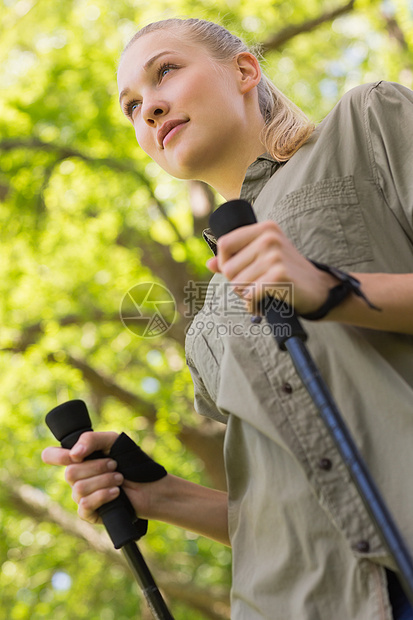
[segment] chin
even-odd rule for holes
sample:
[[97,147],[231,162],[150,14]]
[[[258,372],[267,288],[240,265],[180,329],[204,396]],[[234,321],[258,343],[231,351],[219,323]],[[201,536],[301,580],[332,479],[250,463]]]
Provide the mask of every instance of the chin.
[[199,179],[200,170],[202,170],[205,166],[194,166],[194,160],[190,157],[188,162],[186,157],[184,161],[176,161],[171,165],[166,164],[165,166],[161,166],[166,172],[175,178],[183,180],[192,180]]
[[193,139],[190,144],[187,138],[179,144],[171,145],[169,150],[163,152],[164,156],[161,161],[157,162],[166,172],[177,179],[186,180],[201,180],[205,175],[206,171],[213,167],[219,156],[216,144],[213,144],[211,149],[211,143],[204,140],[197,140],[195,145]]

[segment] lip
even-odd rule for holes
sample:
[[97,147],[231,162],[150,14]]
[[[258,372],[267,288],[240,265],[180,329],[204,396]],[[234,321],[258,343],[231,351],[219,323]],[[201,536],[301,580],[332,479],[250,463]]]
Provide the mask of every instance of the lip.
[[157,133],[157,140],[161,148],[164,148],[164,144],[165,140],[169,133],[173,131],[177,127],[187,123],[187,120],[180,120],[176,119],[174,120],[170,120],[165,122],[159,129]]

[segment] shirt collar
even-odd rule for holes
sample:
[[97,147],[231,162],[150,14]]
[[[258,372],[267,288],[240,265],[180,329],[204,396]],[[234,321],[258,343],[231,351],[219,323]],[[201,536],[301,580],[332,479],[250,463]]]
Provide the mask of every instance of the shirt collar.
[[[281,162],[276,161],[269,153],[265,153],[260,156],[248,167],[241,190],[240,198],[253,204],[255,200],[267,182],[280,166]],[[215,256],[217,252],[216,239],[211,230],[208,228],[203,231],[203,237]]]
[[249,202],[253,205],[257,197],[267,182],[281,165],[281,163],[277,161],[268,153],[265,153],[260,156],[248,167],[241,191],[240,198]]

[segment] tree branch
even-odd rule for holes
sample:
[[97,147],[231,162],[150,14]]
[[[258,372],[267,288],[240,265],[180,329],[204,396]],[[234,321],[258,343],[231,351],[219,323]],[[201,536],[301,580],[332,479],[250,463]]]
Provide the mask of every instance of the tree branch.
[[[100,371],[98,371],[85,361],[65,352],[65,362],[71,366],[80,370],[84,378],[90,385],[93,391],[98,392],[100,396],[107,397],[114,397],[135,411],[139,415],[147,418],[150,423],[154,424],[156,420],[156,409],[153,404],[146,401],[117,383],[107,375]],[[48,359],[53,362],[62,363],[62,357],[57,360],[54,354],[49,354]]]
[[[177,262],[173,259],[170,247],[152,239],[148,240],[140,236],[138,243],[141,263],[144,265],[164,283],[174,298],[176,305],[178,320],[172,324],[167,335],[184,348],[185,342],[185,328],[192,318],[187,316],[189,311],[186,291],[190,282],[201,282],[200,277],[189,262]],[[115,241],[118,245],[129,248],[136,243],[136,231],[124,229]],[[212,274],[205,268],[205,284],[209,281]]]
[[213,192],[209,185],[201,181],[191,180],[193,181],[188,181],[188,188],[191,208],[194,220],[194,235],[200,236],[203,230],[208,227],[208,222],[209,216],[214,210],[216,205],[214,193]]
[[353,10],[355,0],[350,0],[347,4],[331,11],[327,11],[323,13],[316,18],[308,20],[299,24],[293,24],[284,28],[274,35],[270,37],[260,45],[260,49],[262,54],[279,49],[285,45],[289,41],[296,36],[301,34],[310,32],[314,30],[319,26],[332,20],[344,14]]
[[[43,321],[39,321],[22,327],[20,336],[14,343],[12,347],[5,347],[0,349],[2,351],[9,351],[19,353],[23,353],[30,346],[37,342],[38,338],[44,334]],[[69,314],[60,318],[54,318],[53,320],[58,323],[59,326],[64,327],[72,325],[76,325],[79,326],[88,322],[101,323],[120,323],[120,318],[119,313],[109,315],[101,311],[94,311],[91,315],[86,318],[73,314]]]
[[394,16],[386,14],[386,13],[383,9],[382,16],[384,21],[390,38],[395,40],[400,47],[402,51],[407,51],[409,48],[405,35],[397,20]]
[[[87,543],[94,551],[104,554],[109,562],[119,565],[127,574],[127,565],[122,554],[115,550],[110,540],[104,531],[83,521],[66,511],[58,504],[50,500],[45,493],[10,476],[1,469],[0,474],[0,483],[13,506],[19,511],[29,516],[39,523],[46,521],[57,525],[66,533]],[[156,568],[156,579],[166,596],[179,600],[204,614],[209,620],[225,620],[230,618],[229,605],[227,593],[221,588],[215,588],[208,590],[198,588],[191,583],[180,582],[177,575],[172,576]]]
[[[215,488],[226,490],[226,480],[223,459],[223,439],[224,431],[222,425],[212,423],[208,420],[203,420],[200,426],[192,427],[181,423],[177,437],[186,448],[194,453],[204,463],[206,471]],[[157,418],[157,412],[154,405],[122,387],[105,374],[93,368],[85,361],[66,353],[66,362],[80,371],[86,381],[90,384],[92,391],[100,397],[114,397],[129,407],[139,415],[145,417],[153,427]],[[57,362],[53,354],[49,354],[49,361]],[[57,363],[62,363],[61,356]]]
[[8,139],[0,141],[0,151],[9,151],[21,148],[25,149],[42,150],[57,154],[59,161],[69,158],[77,158],[90,164],[95,165],[103,165],[117,171],[125,173],[131,173],[136,176],[148,191],[152,200],[164,218],[172,228],[178,240],[183,242],[183,238],[173,222],[167,215],[163,205],[156,198],[154,191],[145,175],[136,168],[133,163],[127,160],[119,160],[112,158],[99,158],[88,155],[80,151],[61,145],[56,144],[52,142],[45,142],[36,137],[28,138]]

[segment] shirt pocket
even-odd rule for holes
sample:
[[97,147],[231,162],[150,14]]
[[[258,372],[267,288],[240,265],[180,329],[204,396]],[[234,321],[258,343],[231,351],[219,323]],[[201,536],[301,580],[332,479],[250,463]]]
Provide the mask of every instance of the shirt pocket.
[[347,268],[358,263],[374,260],[366,226],[352,176],[325,179],[315,184],[303,186],[298,190],[287,195],[276,205],[275,219],[299,251],[308,258],[338,267]]

